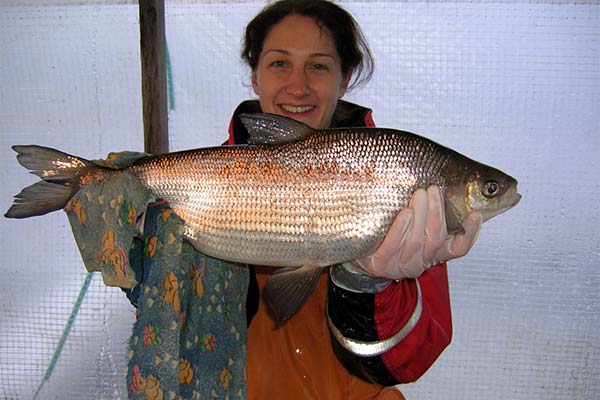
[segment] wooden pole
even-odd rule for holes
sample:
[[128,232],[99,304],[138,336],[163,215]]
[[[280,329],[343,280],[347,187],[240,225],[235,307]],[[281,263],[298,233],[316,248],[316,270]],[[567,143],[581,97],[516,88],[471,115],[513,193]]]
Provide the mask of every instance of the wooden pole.
[[164,0],[139,0],[140,30],[142,100],[143,110],[144,140],[144,150],[154,155],[169,152],[168,129],[168,102],[166,64],[166,50],[164,4]]

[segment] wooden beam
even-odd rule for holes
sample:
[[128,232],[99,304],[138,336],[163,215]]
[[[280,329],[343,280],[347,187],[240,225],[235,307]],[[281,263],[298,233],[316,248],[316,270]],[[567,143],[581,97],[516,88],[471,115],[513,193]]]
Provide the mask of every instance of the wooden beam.
[[154,155],[169,152],[168,129],[168,102],[166,64],[166,50],[164,4],[164,0],[139,0],[141,64],[141,77],[144,135],[144,150]]

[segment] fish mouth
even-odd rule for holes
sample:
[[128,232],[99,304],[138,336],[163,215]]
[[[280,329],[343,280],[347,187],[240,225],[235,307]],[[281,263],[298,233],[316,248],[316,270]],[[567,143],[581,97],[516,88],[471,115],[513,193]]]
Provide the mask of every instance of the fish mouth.
[[507,209],[516,206],[520,201],[522,197],[520,193],[516,192],[512,202],[507,206]]
[[519,203],[522,197],[519,193],[515,190],[513,194],[509,197],[505,197],[498,208],[492,210],[482,211],[483,220],[484,222],[511,209]]
[[515,193],[515,195],[511,202],[509,203],[504,207],[498,210],[498,211],[495,215],[501,214],[517,205],[520,201],[522,196],[518,193]]
[[517,205],[520,201],[522,197],[516,190],[510,202],[504,207],[503,207],[499,213],[499,214],[504,212],[512,208]]

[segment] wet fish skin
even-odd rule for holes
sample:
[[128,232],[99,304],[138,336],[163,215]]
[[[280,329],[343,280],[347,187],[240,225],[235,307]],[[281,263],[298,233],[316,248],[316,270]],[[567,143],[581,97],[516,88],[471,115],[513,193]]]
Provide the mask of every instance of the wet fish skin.
[[108,179],[115,173],[131,173],[159,197],[166,199],[174,210],[185,222],[185,237],[202,253],[230,261],[287,268],[270,279],[266,288],[279,320],[288,319],[310,294],[322,267],[356,259],[374,252],[382,240],[399,210],[406,206],[415,190],[435,184],[441,187],[445,195],[446,215],[449,232],[461,231],[460,222],[472,210],[481,211],[485,221],[517,204],[520,198],[515,179],[494,168],[482,164],[418,135],[397,130],[377,128],[332,129],[317,131],[293,120],[273,115],[253,115],[243,117],[254,144],[199,149],[143,158],[124,170],[99,168],[91,162],[50,149],[33,146],[15,146],[19,161],[44,180],[20,192],[6,216],[19,218],[40,214],[62,208],[81,186],[97,180]]

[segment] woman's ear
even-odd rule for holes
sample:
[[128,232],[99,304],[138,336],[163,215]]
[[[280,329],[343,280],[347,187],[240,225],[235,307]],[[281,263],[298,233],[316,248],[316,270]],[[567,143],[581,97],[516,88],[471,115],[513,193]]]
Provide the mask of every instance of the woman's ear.
[[260,96],[259,89],[257,74],[254,70],[251,75],[252,86],[254,91],[257,96]]
[[342,98],[346,92],[348,88],[349,83],[352,76],[352,70],[350,70],[342,80],[338,91],[338,98]]

